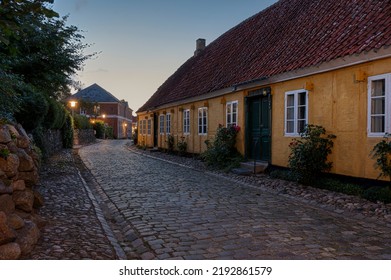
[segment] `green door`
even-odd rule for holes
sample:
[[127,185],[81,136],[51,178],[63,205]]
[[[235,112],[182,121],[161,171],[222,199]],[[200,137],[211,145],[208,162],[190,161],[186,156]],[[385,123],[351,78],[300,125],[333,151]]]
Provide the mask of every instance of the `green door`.
[[270,95],[265,96],[261,95],[259,96],[249,97],[247,101],[247,125],[248,131],[246,144],[247,148],[247,157],[254,160],[269,161],[271,160],[271,104]]

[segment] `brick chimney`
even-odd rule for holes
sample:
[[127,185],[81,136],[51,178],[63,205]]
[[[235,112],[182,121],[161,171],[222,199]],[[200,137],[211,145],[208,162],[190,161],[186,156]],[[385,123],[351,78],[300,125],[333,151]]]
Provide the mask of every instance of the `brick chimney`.
[[206,41],[207,40],[203,39],[200,38],[196,40],[196,49],[194,53],[195,58],[198,54],[199,54],[205,49],[206,45]]

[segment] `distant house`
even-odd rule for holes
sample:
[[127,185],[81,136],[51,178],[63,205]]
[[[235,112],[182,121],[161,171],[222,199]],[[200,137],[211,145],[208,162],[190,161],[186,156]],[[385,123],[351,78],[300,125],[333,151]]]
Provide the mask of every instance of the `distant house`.
[[265,161],[277,166],[287,166],[290,141],[302,132],[306,124],[322,125],[328,132],[337,136],[330,160],[334,162],[332,173],[376,179],[378,171],[374,169],[374,161],[369,155],[373,147],[387,132],[391,134],[391,6],[389,0],[281,0],[231,29],[207,46],[204,40],[198,40],[196,53],[164,82],[146,103],[137,111],[139,123],[139,139],[146,145],[166,148],[168,135],[174,136],[176,142],[184,136],[189,152],[200,153],[206,149],[205,140],[213,139],[219,125],[240,125],[237,148],[246,158]]
[[117,99],[114,95],[104,89],[97,84],[93,84],[71,96],[68,100],[73,100],[77,101],[77,105],[75,109],[79,113],[88,117],[93,121],[99,120],[104,122],[113,128],[114,137],[118,139],[131,137],[132,129],[132,109],[130,109],[126,101]]

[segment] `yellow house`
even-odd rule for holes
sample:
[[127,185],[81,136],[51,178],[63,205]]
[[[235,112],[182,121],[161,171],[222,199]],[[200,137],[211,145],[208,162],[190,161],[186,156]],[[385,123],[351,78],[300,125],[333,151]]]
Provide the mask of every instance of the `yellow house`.
[[205,140],[213,138],[219,125],[237,125],[241,127],[237,140],[237,148],[246,158],[265,161],[277,166],[286,166],[290,150],[288,146],[294,137],[298,137],[306,124],[322,125],[328,132],[337,135],[330,159],[333,163],[332,173],[358,177],[377,178],[379,172],[374,167],[374,163],[369,154],[373,147],[387,132],[391,132],[391,5],[385,0],[298,1],[280,0],[280,1],[234,27],[207,46],[202,38],[198,40],[194,56],[184,63],[152,96],[138,111],[139,129],[139,143],[151,147],[167,148],[168,135],[174,136],[175,145],[180,141],[186,141],[190,153],[200,153],[206,150]]

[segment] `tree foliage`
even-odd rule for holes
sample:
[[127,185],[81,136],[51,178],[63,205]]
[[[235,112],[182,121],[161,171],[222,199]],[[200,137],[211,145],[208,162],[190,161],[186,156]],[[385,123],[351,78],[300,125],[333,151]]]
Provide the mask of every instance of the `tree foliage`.
[[[36,127],[43,122],[46,112],[55,113],[48,108],[40,111],[49,102],[54,109],[53,101],[59,101],[70,95],[71,90],[76,84],[73,80],[75,73],[83,68],[84,62],[92,56],[83,53],[87,45],[82,43],[83,37],[77,27],[66,25],[66,17],[60,18],[58,14],[50,8],[54,0],[0,0],[0,117],[15,117],[19,121],[18,117],[22,116],[29,110],[30,117],[36,120],[32,125]],[[59,123],[52,125],[48,123],[44,126],[50,127],[55,126],[64,121],[65,117],[61,115],[60,119],[53,119]],[[32,102],[40,108],[31,108]],[[37,103],[37,96],[40,96],[41,104]]]

